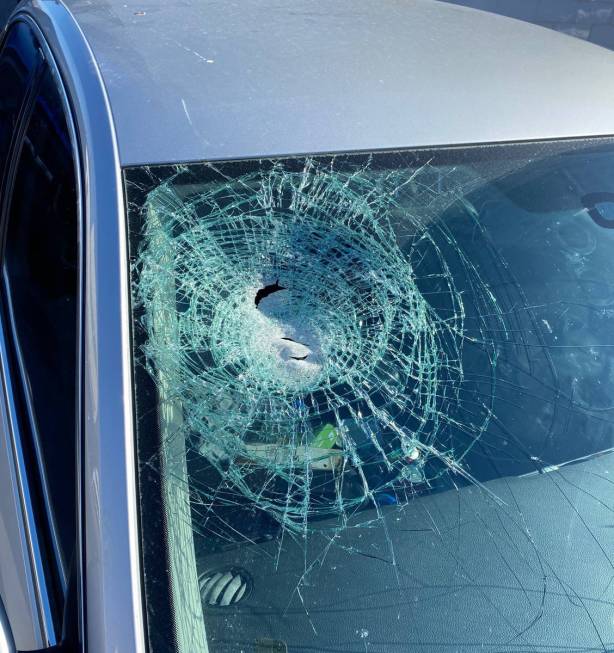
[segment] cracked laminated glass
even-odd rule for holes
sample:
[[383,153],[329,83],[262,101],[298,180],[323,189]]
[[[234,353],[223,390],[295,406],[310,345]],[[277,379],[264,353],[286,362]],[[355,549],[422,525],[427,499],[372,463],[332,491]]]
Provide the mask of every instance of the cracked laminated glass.
[[614,651],[614,289],[614,142],[601,139],[134,168],[125,171],[129,216],[136,414],[144,581],[150,650],[187,652],[380,651]]

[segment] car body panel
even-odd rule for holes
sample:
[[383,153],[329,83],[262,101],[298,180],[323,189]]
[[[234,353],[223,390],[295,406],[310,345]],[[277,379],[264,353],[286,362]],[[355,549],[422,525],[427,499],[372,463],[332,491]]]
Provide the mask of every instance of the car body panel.
[[356,0],[331,6],[322,0],[246,0],[224,3],[201,0],[67,0],[92,48],[108,91],[118,137],[120,162],[124,165],[306,153],[381,149],[614,134],[614,86],[614,57],[605,49],[529,24],[483,12],[429,0],[394,0],[384,3]]

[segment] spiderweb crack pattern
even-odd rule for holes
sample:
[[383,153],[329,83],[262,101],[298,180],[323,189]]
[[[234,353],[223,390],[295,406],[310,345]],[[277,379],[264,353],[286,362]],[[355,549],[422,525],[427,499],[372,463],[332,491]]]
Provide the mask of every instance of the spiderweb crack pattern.
[[[190,492],[201,502],[231,507],[248,503],[272,516],[282,528],[300,534],[317,525],[318,517],[332,517],[345,526],[349,515],[362,506],[393,502],[447,470],[467,476],[461,461],[487,427],[492,413],[479,397],[472,403],[462,394],[468,391],[463,348],[476,342],[487,355],[494,384],[497,350],[490,336],[495,322],[502,331],[502,314],[491,292],[444,226],[435,220],[444,205],[460,198],[458,174],[448,186],[445,173],[426,164],[412,173],[371,170],[369,163],[349,169],[307,158],[302,169],[287,169],[281,161],[222,183],[211,183],[181,198],[168,180],[149,194],[143,245],[138,253],[135,299],[144,308],[145,360],[154,380],[158,369],[166,369],[165,398],[180,402],[183,416],[179,434],[216,470],[215,484],[195,483]],[[160,314],[170,328],[160,328]],[[468,310],[473,326],[465,326]]]

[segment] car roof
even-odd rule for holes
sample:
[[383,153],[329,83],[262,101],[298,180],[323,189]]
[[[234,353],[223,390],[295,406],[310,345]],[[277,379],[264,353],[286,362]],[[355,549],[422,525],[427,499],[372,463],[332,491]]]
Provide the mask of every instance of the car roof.
[[614,134],[614,54],[602,48],[527,23],[434,0],[342,0],[332,4],[326,0],[65,0],[93,50],[109,95],[122,165],[272,156],[305,153],[368,150]]

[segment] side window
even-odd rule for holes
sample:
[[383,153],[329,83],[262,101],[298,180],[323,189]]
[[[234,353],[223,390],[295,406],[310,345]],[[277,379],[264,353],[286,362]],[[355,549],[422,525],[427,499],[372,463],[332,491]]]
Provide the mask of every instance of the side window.
[[23,105],[30,80],[37,68],[37,64],[41,59],[41,55],[30,29],[22,23],[16,23],[10,30],[0,51],[0,182],[1,182],[9,153],[10,145],[15,134],[21,109]]
[[59,563],[60,581],[65,591],[66,575],[75,549],[76,509],[76,378],[78,258],[78,206],[75,165],[67,119],[57,83],[49,68],[45,65],[35,90],[27,123],[14,162],[11,193],[4,228],[5,242],[2,268],[5,312],[13,337],[14,389],[20,385],[24,432],[30,431],[40,474],[42,496],[49,519],[50,541]]

